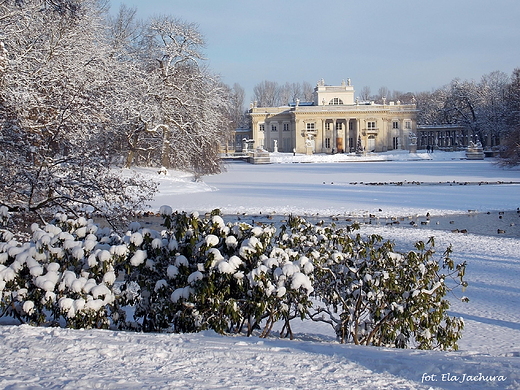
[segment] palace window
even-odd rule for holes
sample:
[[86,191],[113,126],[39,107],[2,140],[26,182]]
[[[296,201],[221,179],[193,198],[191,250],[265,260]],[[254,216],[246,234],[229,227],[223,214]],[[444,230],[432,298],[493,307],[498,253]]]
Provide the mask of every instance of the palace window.
[[325,138],[325,148],[330,148],[331,146],[331,139],[329,138]]
[[393,129],[399,129],[399,122],[397,121],[393,121],[392,126]]
[[405,124],[405,129],[411,129],[411,121],[406,121]]
[[343,128],[343,123],[341,122],[336,122],[336,130],[342,130]]
[[334,98],[329,101],[329,105],[343,105],[343,101],[339,98]]
[[370,130],[375,130],[376,128],[376,122],[374,121],[371,121],[367,122],[367,129]]
[[325,130],[330,131],[331,129],[331,122],[326,122],[325,125]]
[[314,131],[315,129],[315,123],[313,122],[309,123],[306,123],[306,130],[309,131]]
[[259,124],[259,131],[261,132],[265,132],[265,124],[261,123],[263,124]]
[[271,130],[272,132],[276,132],[277,130],[277,125],[273,124],[271,126]]
[[289,123],[283,123],[283,131],[290,131],[289,127]]

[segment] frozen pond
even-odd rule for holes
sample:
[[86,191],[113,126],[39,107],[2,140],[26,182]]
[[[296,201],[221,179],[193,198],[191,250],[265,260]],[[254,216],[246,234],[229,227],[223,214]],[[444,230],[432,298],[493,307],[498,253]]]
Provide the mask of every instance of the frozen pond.
[[439,153],[433,157],[440,160],[405,161],[302,163],[284,163],[265,165],[253,165],[241,162],[228,163],[223,174],[203,177],[202,181],[194,182],[187,178],[183,180],[173,177],[168,181],[161,181],[160,191],[152,205],[156,210],[165,203],[180,211],[205,213],[217,208],[231,220],[240,218],[247,222],[271,222],[275,219],[281,219],[290,214],[302,216],[312,221],[334,219],[337,223],[357,221],[361,224],[390,225],[399,228],[428,229],[475,234],[520,238],[520,219],[517,209],[520,205],[520,168],[503,169],[494,164],[493,160],[472,161],[462,160],[455,153]]
[[218,207],[224,214],[252,214],[266,213],[282,215],[291,214],[306,216],[319,215],[324,217],[336,215],[351,216],[362,216],[377,213],[379,217],[405,217],[429,213],[433,215],[460,214],[473,210],[478,213],[493,211],[513,211],[520,207],[520,169],[501,169],[488,160],[478,161],[455,160],[451,161],[405,161],[292,164],[253,165],[245,163],[230,163],[223,174],[204,177],[200,182],[180,181],[162,182],[152,206],[157,209],[165,203],[177,210],[207,212]]
[[[236,163],[228,165],[225,173],[194,181],[189,173],[173,172],[160,176],[160,191],[151,205],[154,211],[166,204],[179,211],[206,213],[218,207],[229,221],[278,223],[290,214],[300,215],[312,222],[362,223],[362,233],[377,234],[394,242],[398,251],[410,251],[412,243],[434,236],[439,256],[444,248],[453,247],[451,257],[455,263],[467,262],[468,290],[450,295],[450,314],[464,317],[465,325],[459,351],[449,352],[389,349],[337,344],[331,341],[331,329],[310,321],[295,322],[293,326],[299,340],[259,339],[255,337],[225,337],[207,332],[183,335],[63,329],[49,327],[35,328],[26,325],[0,327],[3,375],[0,387],[15,388],[29,387],[78,388],[108,387],[113,388],[249,388],[254,387],[289,388],[432,389],[433,383],[423,383],[424,374],[503,375],[507,380],[503,382],[460,383],[436,382],[435,388],[449,389],[520,388],[520,290],[517,285],[520,268],[520,238],[518,234],[520,195],[520,168],[505,170],[488,161],[463,161],[457,153],[445,154],[440,152],[431,157],[444,161],[404,161],[253,165]],[[144,226],[160,229],[160,216],[142,220]],[[157,179],[157,169],[140,169],[153,180]],[[469,303],[460,302],[458,293],[468,296]]]

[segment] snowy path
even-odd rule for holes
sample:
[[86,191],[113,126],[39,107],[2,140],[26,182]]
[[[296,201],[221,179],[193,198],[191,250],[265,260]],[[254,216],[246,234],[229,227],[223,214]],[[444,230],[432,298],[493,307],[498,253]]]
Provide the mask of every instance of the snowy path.
[[[27,326],[0,326],[1,364],[0,387],[4,389],[146,389],[371,389],[419,389],[438,388],[447,389],[486,388],[490,385],[505,386],[520,381],[520,358],[501,358],[470,354],[385,349],[307,341],[267,340],[239,337],[224,337],[211,333],[177,335],[128,333],[96,330],[77,331],[64,329],[34,328]],[[474,376],[480,374],[497,376],[494,382],[459,383],[449,382],[446,375],[457,376],[462,382],[464,374]],[[504,375],[503,382],[497,382],[499,375]],[[428,378],[438,380],[422,382]]]

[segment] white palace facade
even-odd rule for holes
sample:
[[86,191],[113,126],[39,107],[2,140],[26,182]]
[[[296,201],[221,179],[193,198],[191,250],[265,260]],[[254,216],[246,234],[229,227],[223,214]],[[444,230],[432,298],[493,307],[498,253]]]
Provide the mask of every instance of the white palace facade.
[[258,107],[256,103],[252,103],[249,114],[251,121],[251,134],[254,148],[260,147],[270,152],[322,153],[381,152],[398,149],[409,149],[410,144],[414,142],[417,126],[416,117],[417,112],[415,103],[387,102],[383,99],[383,104],[376,104],[372,102],[361,102],[355,99],[353,87],[349,79],[336,86],[325,85],[323,80],[319,81],[314,89],[314,102],[295,102],[287,106],[275,107]]

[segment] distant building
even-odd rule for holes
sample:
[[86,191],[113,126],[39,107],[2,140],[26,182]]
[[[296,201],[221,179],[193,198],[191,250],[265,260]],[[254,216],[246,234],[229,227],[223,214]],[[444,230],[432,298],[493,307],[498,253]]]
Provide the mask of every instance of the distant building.
[[470,130],[460,125],[444,124],[446,125],[419,125],[417,128],[417,141],[419,149],[425,149],[429,147],[436,149],[447,150],[451,150],[462,149],[468,146],[471,142],[475,142],[477,141]]
[[314,102],[301,102],[297,101],[286,106],[276,107],[259,107],[254,103],[250,106],[249,114],[251,121],[251,134],[255,147],[261,147],[271,152],[277,150],[281,152],[314,153],[377,152],[399,149],[409,149],[410,137],[414,137],[417,128],[416,117],[417,110],[414,102],[407,104],[383,101],[383,105],[372,102],[361,102],[355,99],[353,87],[349,79],[338,86],[325,85],[323,80],[319,81],[314,89]]
[[253,143],[251,129],[249,128],[236,128],[233,132],[229,134],[228,139],[223,141],[220,146],[220,152],[226,155],[231,154],[235,154],[245,152]]

